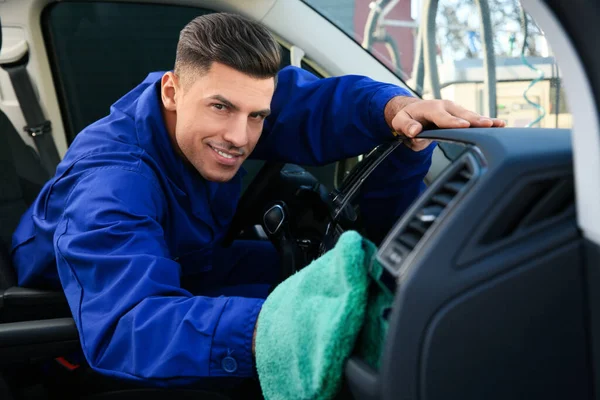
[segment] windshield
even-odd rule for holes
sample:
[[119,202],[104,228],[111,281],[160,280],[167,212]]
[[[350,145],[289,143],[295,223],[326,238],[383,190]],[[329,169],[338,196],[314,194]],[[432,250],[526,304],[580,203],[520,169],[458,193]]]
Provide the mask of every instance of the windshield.
[[544,34],[530,16],[526,14],[518,0],[439,0],[436,10],[436,0],[303,0],[310,6],[329,20],[374,56],[423,98],[438,98],[451,100],[479,113],[504,119],[510,127],[571,128],[572,120],[566,102],[558,67]]

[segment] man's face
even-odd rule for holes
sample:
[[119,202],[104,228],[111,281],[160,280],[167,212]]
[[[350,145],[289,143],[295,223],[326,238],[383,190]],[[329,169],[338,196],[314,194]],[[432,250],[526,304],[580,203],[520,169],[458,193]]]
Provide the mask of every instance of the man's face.
[[167,129],[176,148],[191,165],[208,181],[226,182],[233,178],[243,162],[253,150],[261,135],[264,119],[270,113],[270,104],[275,88],[274,78],[257,79],[219,63],[213,63],[209,71],[203,75],[186,77],[185,83],[171,72],[165,74],[161,80],[163,109]]

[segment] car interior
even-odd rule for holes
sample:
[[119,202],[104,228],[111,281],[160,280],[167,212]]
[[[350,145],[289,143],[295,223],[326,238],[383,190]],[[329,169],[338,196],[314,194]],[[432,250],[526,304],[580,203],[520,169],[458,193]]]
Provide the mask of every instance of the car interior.
[[[592,0],[575,0],[579,7],[567,7],[556,0],[522,0],[523,6],[547,33],[565,80],[567,94],[580,89],[568,98],[575,122],[573,127],[509,127],[501,129],[426,130],[421,136],[438,142],[426,188],[378,245],[376,260],[384,267],[378,283],[395,295],[386,319],[389,325],[378,370],[354,353],[347,361],[340,398],[365,399],[443,399],[598,398],[599,312],[596,299],[600,253],[594,214],[600,205],[598,183],[600,148],[585,143],[598,143],[600,107],[600,53],[593,51],[595,25],[581,23],[600,17],[600,10]],[[237,11],[262,21],[277,35],[283,54],[282,66],[294,64],[322,78],[347,73],[361,73],[407,87],[404,81],[331,22],[313,1],[260,0],[251,8],[232,1],[179,1],[177,6],[146,2],[9,1],[0,5],[0,73],[0,101],[9,90],[20,97],[8,73],[18,66],[29,72],[36,92],[53,130],[41,132],[62,155],[83,127],[104,115],[109,105],[144,78],[149,71],[170,69],[179,29],[195,16],[214,11]],[[36,288],[19,287],[10,260],[11,237],[20,217],[51,176],[36,138],[19,131],[25,110],[23,96],[10,106],[0,103],[0,399],[51,398],[36,385],[40,366],[80,348],[77,331],[63,293]],[[282,257],[282,281],[333,247],[343,231],[363,231],[357,197],[365,180],[402,142],[396,141],[380,145],[369,154],[321,167],[254,161],[247,162],[243,196],[224,244],[243,239],[271,240]],[[203,390],[152,389],[99,384],[84,397],[92,399],[167,398],[223,399],[225,395]],[[16,21],[28,14],[27,48],[20,50]],[[289,14],[305,16],[317,26],[294,36],[290,33],[303,24]],[[373,14],[395,2],[374,2]],[[437,2],[426,1],[424,7],[437,8]],[[575,99],[589,102],[578,108]],[[10,7],[15,18],[3,13]],[[323,34],[332,40],[315,40]]]

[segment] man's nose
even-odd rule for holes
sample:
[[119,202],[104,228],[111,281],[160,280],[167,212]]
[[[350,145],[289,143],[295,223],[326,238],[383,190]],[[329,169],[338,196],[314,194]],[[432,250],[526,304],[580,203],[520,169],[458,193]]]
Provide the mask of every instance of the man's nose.
[[248,125],[246,120],[240,118],[233,123],[229,128],[223,138],[233,146],[238,148],[242,148],[248,144]]

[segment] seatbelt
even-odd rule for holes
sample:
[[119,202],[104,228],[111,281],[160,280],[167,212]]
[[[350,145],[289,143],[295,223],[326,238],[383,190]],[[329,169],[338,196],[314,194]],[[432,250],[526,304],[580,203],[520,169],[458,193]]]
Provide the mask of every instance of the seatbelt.
[[60,158],[52,136],[51,122],[45,118],[40,104],[35,94],[32,83],[26,68],[28,61],[28,53],[18,61],[13,63],[2,65],[2,68],[8,73],[21,109],[27,124],[23,129],[32,137],[38,151],[41,163],[50,176],[54,176],[56,168],[60,161]]

